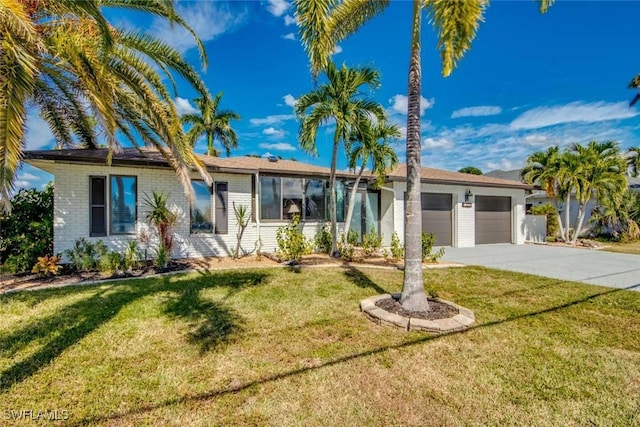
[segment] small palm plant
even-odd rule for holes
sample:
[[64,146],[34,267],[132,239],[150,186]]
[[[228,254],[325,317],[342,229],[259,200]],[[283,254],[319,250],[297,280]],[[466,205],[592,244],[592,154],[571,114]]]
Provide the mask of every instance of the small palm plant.
[[173,245],[173,237],[171,231],[177,220],[177,215],[168,208],[168,197],[165,193],[154,191],[151,197],[145,194],[144,203],[149,210],[145,218],[147,222],[154,226],[158,233],[160,240],[158,252],[163,254],[161,265],[158,266],[165,269],[168,263]]

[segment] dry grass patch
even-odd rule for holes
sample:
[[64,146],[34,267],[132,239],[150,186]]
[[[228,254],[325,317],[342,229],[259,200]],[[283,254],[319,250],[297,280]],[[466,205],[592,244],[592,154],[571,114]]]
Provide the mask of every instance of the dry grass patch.
[[640,321],[640,294],[475,267],[424,272],[426,284],[446,299],[473,309],[478,325],[463,333],[437,336],[376,326],[359,312],[358,301],[375,293],[400,291],[402,272],[362,268],[304,269],[298,272],[282,269],[207,272],[75,288],[46,290],[0,296],[0,415],[10,410],[69,410],[70,419],[59,424],[116,425],[487,425],[640,425]]
[[609,242],[603,243],[606,245],[601,250],[612,252],[631,254],[640,255],[640,240],[635,242],[627,243]]

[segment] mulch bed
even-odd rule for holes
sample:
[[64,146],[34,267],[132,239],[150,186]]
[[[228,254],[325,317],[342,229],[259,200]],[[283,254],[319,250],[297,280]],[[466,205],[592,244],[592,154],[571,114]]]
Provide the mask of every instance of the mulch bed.
[[455,315],[459,314],[459,310],[456,308],[434,299],[428,299],[429,306],[429,310],[427,313],[411,311],[404,309],[400,304],[397,299],[391,297],[376,301],[375,305],[388,312],[408,318],[415,318],[429,320],[434,320],[454,317]]

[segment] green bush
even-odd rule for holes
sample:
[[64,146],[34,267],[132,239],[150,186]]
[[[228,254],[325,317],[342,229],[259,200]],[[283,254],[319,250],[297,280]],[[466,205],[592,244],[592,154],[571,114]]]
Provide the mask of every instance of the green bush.
[[170,253],[167,249],[164,244],[161,243],[156,250],[156,256],[154,260],[154,264],[157,268],[161,269],[165,269],[168,267],[171,257]]
[[93,243],[81,237],[80,239],[76,240],[72,249],[68,249],[64,251],[65,256],[69,259],[69,263],[71,268],[77,271],[82,272],[90,271],[98,269],[102,257],[108,253],[108,249],[104,243],[100,240]]
[[132,270],[138,268],[140,265],[141,258],[141,254],[136,241],[132,239],[125,250],[123,260],[123,267],[127,270]]
[[18,273],[30,272],[32,268],[38,261],[38,257],[53,255],[53,185],[49,183],[43,191],[32,189],[23,189],[11,198],[12,210],[10,214],[0,212],[0,265],[5,264],[11,272]]
[[362,244],[362,248],[365,256],[373,256],[380,249],[382,242],[382,236],[378,236],[378,235],[374,227],[372,226],[369,233],[363,235]]
[[327,225],[325,224],[322,228],[318,229],[315,235],[314,240],[314,246],[316,251],[329,254],[332,248],[332,236],[329,230]]
[[100,257],[99,265],[99,269],[101,273],[109,273],[111,274],[121,270],[124,264],[124,259],[123,255],[118,252],[114,251],[108,251]]
[[435,240],[433,233],[422,233],[422,261],[435,262],[445,254],[444,248],[440,248],[437,252],[433,253],[432,252],[433,247]]
[[300,215],[294,215],[289,224],[279,227],[276,234],[277,250],[278,256],[286,261],[293,262],[299,262],[302,256],[303,255],[312,253],[312,245],[305,237],[299,227],[300,219]]
[[354,230],[349,230],[349,232],[347,238],[347,243],[354,246],[358,245],[358,244],[360,240],[360,236],[358,232]]
[[347,261],[353,261],[355,252],[353,244],[349,243],[349,239],[345,237],[344,232],[341,236],[340,242],[338,244],[338,249],[341,258]]
[[395,231],[392,235],[391,240],[391,255],[395,260],[399,260],[404,258],[404,247],[400,242],[399,236]]

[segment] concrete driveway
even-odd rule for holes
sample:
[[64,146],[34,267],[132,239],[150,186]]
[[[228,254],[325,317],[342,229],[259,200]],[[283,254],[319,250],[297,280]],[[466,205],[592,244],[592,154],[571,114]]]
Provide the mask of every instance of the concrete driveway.
[[482,245],[471,248],[447,248],[443,260],[457,262],[469,265],[478,265],[498,269],[532,274],[565,280],[574,281],[617,288],[627,288],[631,290],[640,291],[640,255],[621,254],[594,250],[530,244],[521,245],[497,244],[495,245]]

